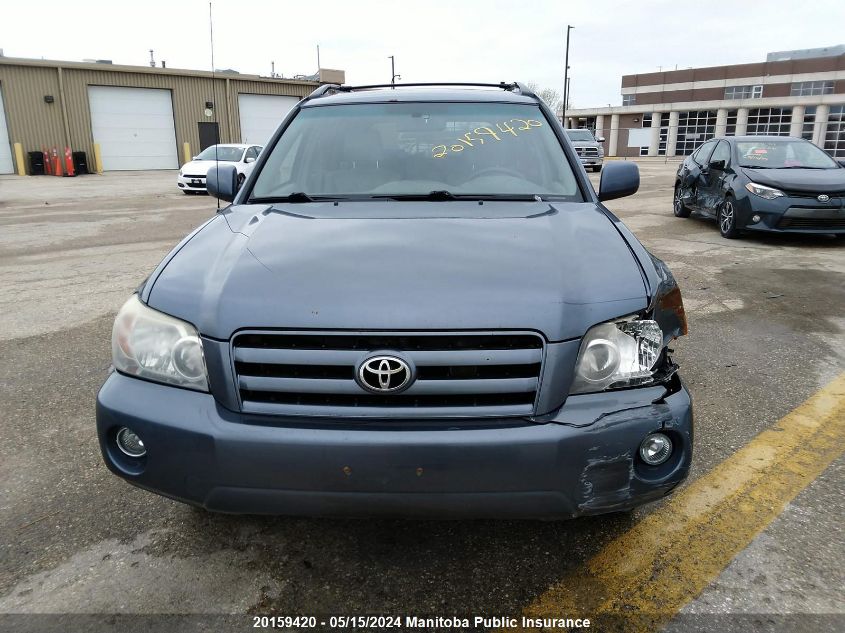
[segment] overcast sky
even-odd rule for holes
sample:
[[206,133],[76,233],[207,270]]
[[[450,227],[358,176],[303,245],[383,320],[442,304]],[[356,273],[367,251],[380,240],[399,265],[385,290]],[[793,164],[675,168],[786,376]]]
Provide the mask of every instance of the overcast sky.
[[[215,67],[269,76],[272,62],[283,76],[313,73],[317,68],[316,45],[320,44],[322,67],[346,70],[347,83],[390,82],[390,55],[396,56],[396,70],[405,82],[530,80],[562,91],[566,24],[573,24],[570,51],[572,107],[620,105],[620,76],[628,73],[760,61],[771,51],[845,44],[845,0],[771,0],[723,2],[703,1],[578,2],[543,0],[415,0],[406,2],[302,0],[290,1],[214,0]],[[84,58],[112,59],[116,63],[145,65],[149,60],[149,48],[171,68],[211,69],[207,0],[189,0],[112,2],[35,0],[6,4],[0,11],[0,46],[8,56],[80,61]]]

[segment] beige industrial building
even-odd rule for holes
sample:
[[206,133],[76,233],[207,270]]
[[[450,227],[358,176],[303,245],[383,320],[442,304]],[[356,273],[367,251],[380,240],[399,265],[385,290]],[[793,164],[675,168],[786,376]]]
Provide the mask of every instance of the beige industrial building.
[[65,147],[85,152],[90,170],[176,169],[202,149],[217,142],[238,142],[264,144],[287,112],[321,83],[343,83],[344,72],[321,69],[317,75],[302,79],[290,79],[240,74],[234,71],[212,72],[153,67],[115,65],[108,62],[67,62],[0,57],[0,173],[31,173],[29,153],[57,147],[61,153]]

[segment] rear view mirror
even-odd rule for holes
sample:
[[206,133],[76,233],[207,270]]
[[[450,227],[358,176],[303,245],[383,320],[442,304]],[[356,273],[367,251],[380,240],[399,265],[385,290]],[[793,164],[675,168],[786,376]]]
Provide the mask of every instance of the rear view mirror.
[[615,161],[605,165],[602,172],[599,189],[599,201],[606,201],[634,194],[638,189],[640,181],[639,172],[637,165],[631,162],[623,162]]
[[230,164],[220,164],[210,168],[207,173],[206,180],[206,186],[209,194],[221,200],[230,202],[234,200],[238,190],[238,174],[234,165]]

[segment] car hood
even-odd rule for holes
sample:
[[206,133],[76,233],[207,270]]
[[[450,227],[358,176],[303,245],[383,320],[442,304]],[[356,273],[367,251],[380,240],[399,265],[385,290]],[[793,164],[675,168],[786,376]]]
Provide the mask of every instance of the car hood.
[[757,183],[781,189],[819,194],[824,193],[845,191],[845,169],[775,169],[767,170],[743,168],[743,171],[749,179]]
[[[181,169],[183,175],[198,175],[205,176],[210,168],[216,165],[218,161],[210,160],[193,160],[183,165]],[[235,164],[228,161],[219,161],[220,163]]]
[[574,147],[596,147],[600,145],[600,143],[592,141],[570,141]]
[[648,304],[641,270],[629,247],[609,217],[593,204],[426,202],[342,202],[336,207],[331,203],[234,206],[210,222],[153,275],[147,301],[154,308],[192,322],[206,336],[223,340],[242,328],[409,330],[512,329],[541,331],[551,341],[581,337],[592,324],[643,310]]

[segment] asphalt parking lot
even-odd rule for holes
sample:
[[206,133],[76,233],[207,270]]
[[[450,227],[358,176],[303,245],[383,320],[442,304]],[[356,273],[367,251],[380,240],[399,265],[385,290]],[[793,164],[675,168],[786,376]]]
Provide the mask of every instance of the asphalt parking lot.
[[[114,173],[73,179],[0,177],[0,412],[0,613],[156,613],[517,614],[532,608],[589,610],[585,603],[568,604],[567,584],[597,582],[609,593],[616,589],[613,565],[644,565],[650,548],[631,536],[644,526],[668,539],[687,537],[672,563],[676,576],[702,579],[689,587],[696,599],[660,599],[672,578],[651,566],[644,590],[628,601],[629,610],[660,614],[654,621],[678,631],[692,630],[699,614],[793,614],[792,631],[811,626],[802,613],[823,617],[814,628],[845,622],[844,462],[841,437],[828,436],[816,464],[797,474],[805,479],[781,490],[765,479],[725,501],[717,519],[712,508],[698,509],[696,522],[670,522],[671,498],[632,513],[556,523],[321,520],[210,515],[137,489],[110,474],[101,461],[94,428],[94,398],[110,367],[110,325],[119,306],[175,243],[215,211],[214,198],[184,195],[175,188],[173,172]],[[652,251],[670,265],[682,288],[691,334],[676,343],[676,359],[695,399],[696,430],[693,472],[681,496],[699,481],[734,481],[720,465],[845,371],[845,242],[827,236],[804,238],[774,236],[724,240],[710,220],[674,218],[671,212],[672,178],[677,163],[641,162],[642,186],[637,195],[608,204]],[[842,424],[844,392],[838,387],[824,397],[832,428]],[[704,574],[694,560],[711,560],[718,549],[723,562]],[[748,512],[744,541],[730,518]],[[744,631],[762,626],[751,617]]]

